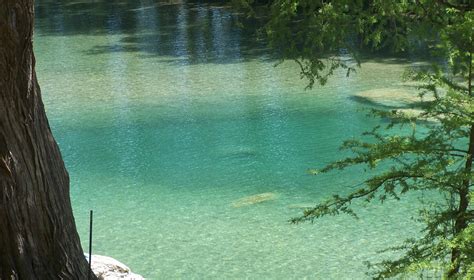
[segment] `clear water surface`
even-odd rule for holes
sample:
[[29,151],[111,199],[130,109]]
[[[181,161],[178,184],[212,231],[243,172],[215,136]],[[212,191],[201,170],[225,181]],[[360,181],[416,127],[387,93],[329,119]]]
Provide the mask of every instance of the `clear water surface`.
[[[71,179],[71,194],[74,212],[84,248],[88,246],[88,210],[95,210],[94,253],[108,255],[118,259],[149,279],[270,279],[365,279],[367,269],[363,262],[380,260],[377,251],[416,234],[419,229],[411,219],[420,203],[412,197],[399,203],[388,202],[384,205],[355,206],[362,218],[358,220],[345,216],[325,218],[312,224],[290,225],[287,220],[301,214],[301,206],[313,205],[335,193],[348,193],[367,176],[358,168],[320,176],[310,176],[305,171],[346,155],[337,149],[344,139],[355,137],[380,122],[366,117],[367,105],[353,95],[368,90],[404,87],[399,79],[407,64],[396,60],[370,59],[357,74],[346,79],[345,73],[337,73],[325,87],[304,90],[306,82],[300,79],[297,66],[290,61],[274,67],[275,61],[253,33],[237,29],[234,17],[227,8],[211,4],[176,1],[37,1],[35,43],[38,76],[51,126],[62,151]],[[237,208],[231,205],[242,197],[269,192],[277,197],[273,200]]]

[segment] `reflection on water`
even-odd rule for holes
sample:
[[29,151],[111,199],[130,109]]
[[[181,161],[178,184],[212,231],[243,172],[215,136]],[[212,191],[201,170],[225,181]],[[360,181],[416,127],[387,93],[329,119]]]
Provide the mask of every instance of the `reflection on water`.
[[237,28],[237,18],[228,7],[220,5],[213,5],[189,1],[171,1],[175,4],[169,4],[169,1],[37,1],[36,14],[38,21],[36,25],[36,32],[40,34],[57,36],[86,35],[122,34],[120,41],[114,43],[94,45],[85,52],[92,55],[113,52],[141,52],[146,55],[157,56],[168,56],[174,59],[188,63],[197,63],[206,62],[221,63],[236,62],[248,56],[259,57],[268,52],[263,42],[258,41],[255,30],[244,30]]
[[[418,229],[409,218],[418,206],[416,198],[410,198],[392,207],[371,206],[366,208],[355,205],[362,217],[359,221],[343,216],[319,221],[314,225],[290,226],[286,220],[300,213],[302,208],[324,199],[333,193],[347,193],[366,177],[360,168],[314,177],[304,171],[344,156],[337,148],[344,139],[355,137],[379,122],[365,117],[366,104],[358,102],[354,95],[368,90],[401,88],[399,77],[407,65],[396,61],[373,61],[364,65],[362,70],[347,79],[341,71],[324,87],[306,91],[295,64],[288,61],[275,68],[273,57],[256,38],[255,33],[237,28],[234,15],[226,8],[213,3],[178,1],[97,1],[36,1],[37,20],[35,43],[38,76],[52,128],[58,141],[71,177],[71,194],[77,225],[83,241],[87,240],[88,210],[93,208],[96,214],[94,249],[96,253],[110,255],[126,263],[135,271],[149,278],[267,278],[278,279],[301,278],[346,279],[348,275],[357,279],[366,278],[364,261],[380,259],[376,251],[415,234]],[[236,208],[231,205],[259,194],[268,194],[271,200]]]

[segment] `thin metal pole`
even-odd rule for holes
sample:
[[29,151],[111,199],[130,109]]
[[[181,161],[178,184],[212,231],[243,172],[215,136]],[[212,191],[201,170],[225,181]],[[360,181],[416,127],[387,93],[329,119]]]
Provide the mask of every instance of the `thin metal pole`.
[[89,279],[92,279],[92,271],[91,267],[92,259],[92,237],[93,219],[93,210],[90,210],[90,220],[89,237]]

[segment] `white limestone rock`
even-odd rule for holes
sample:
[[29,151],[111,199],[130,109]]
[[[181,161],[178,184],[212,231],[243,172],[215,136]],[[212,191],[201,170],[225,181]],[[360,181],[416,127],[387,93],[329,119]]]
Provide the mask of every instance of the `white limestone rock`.
[[315,204],[311,203],[299,203],[295,204],[291,204],[287,206],[289,209],[293,209],[304,210],[311,209],[315,207]]
[[435,99],[431,96],[425,96],[421,98],[416,91],[403,88],[377,88],[356,93],[354,96],[355,97],[367,102],[384,106],[397,108],[404,107],[416,107],[423,104],[425,102],[429,102]]
[[[92,262],[91,266],[92,270],[99,280],[145,280],[142,276],[132,273],[128,267],[122,263],[110,257],[98,255],[92,255]],[[88,255],[85,255],[88,262]]]
[[276,193],[268,192],[266,193],[262,193],[250,196],[244,197],[233,202],[232,205],[234,208],[238,208],[242,207],[256,204],[261,203],[267,201],[274,200],[278,198],[278,196]]

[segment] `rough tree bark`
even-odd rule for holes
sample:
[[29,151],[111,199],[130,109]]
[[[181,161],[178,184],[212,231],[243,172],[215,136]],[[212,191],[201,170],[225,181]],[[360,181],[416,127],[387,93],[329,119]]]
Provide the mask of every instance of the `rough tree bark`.
[[69,195],[69,178],[56,143],[50,131],[34,69],[35,59],[33,54],[32,41],[34,18],[34,0],[0,0],[0,279],[87,279],[89,270],[81,248],[72,213]]

